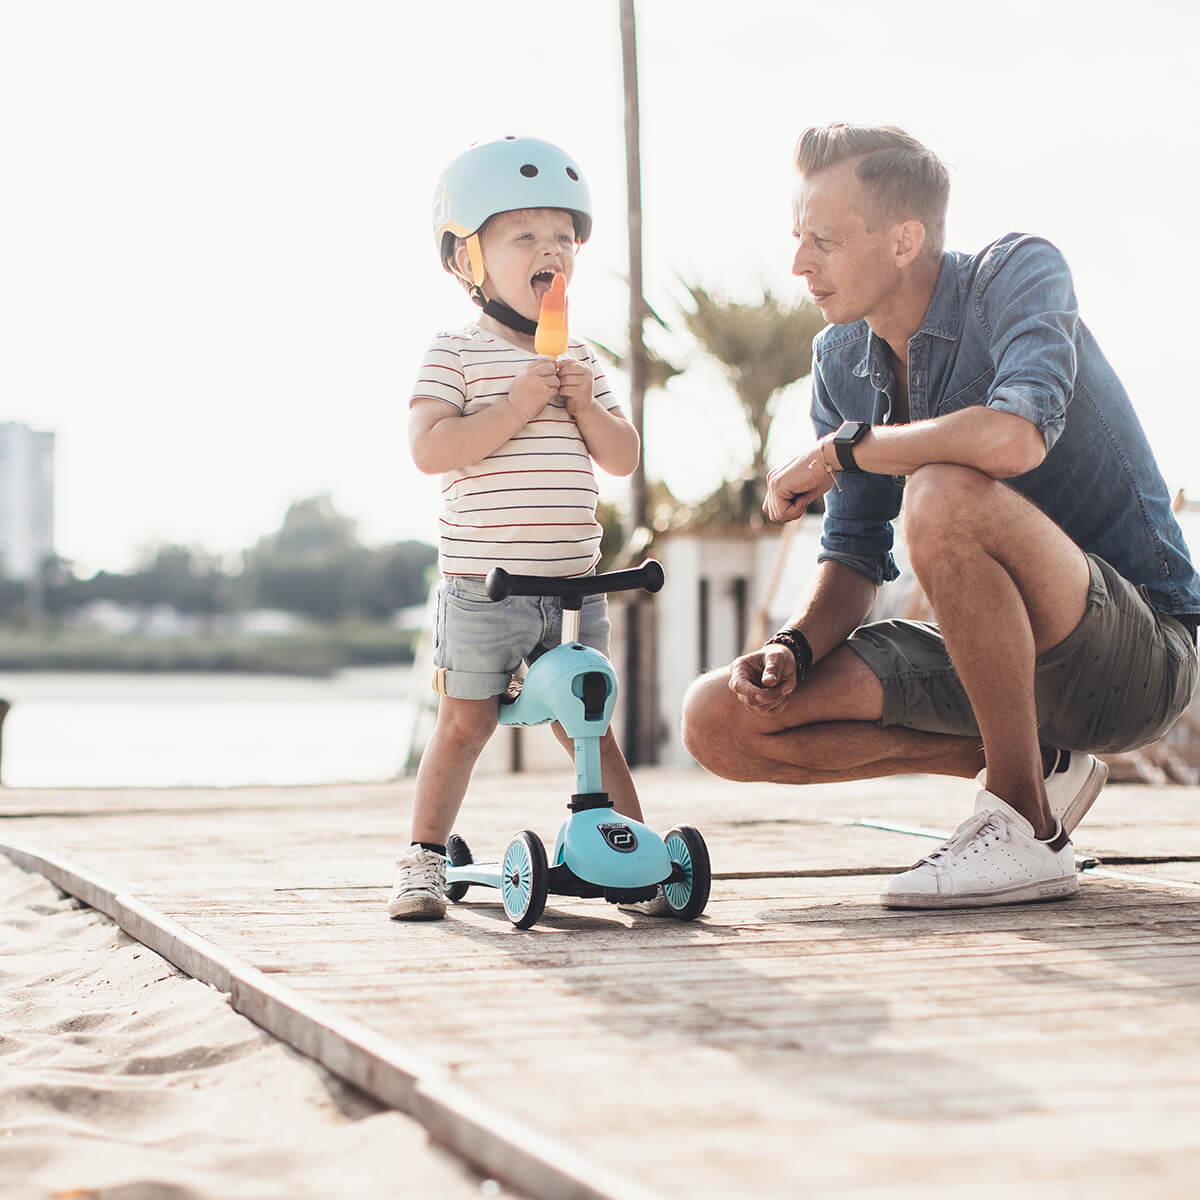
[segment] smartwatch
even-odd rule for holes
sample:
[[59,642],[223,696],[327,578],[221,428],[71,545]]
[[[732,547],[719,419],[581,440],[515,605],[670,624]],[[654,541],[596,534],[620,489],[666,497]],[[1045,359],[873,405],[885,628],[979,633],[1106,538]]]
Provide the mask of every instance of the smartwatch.
[[844,421],[833,437],[834,448],[841,467],[845,472],[862,473],[854,458],[853,447],[865,437],[872,427],[869,422],[859,421]]

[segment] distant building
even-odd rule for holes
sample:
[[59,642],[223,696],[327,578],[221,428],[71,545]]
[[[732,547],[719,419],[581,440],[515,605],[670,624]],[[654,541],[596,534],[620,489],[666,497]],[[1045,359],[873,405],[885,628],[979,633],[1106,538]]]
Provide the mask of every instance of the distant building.
[[16,422],[0,422],[0,571],[8,578],[23,581],[30,579],[47,557],[54,554],[54,433],[36,431]]

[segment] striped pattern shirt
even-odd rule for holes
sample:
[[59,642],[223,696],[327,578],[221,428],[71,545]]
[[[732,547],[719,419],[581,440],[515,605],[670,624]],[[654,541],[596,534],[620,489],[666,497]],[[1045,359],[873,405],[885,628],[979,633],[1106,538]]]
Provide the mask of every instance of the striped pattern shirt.
[[[595,517],[598,491],[592,459],[575,422],[557,397],[507,442],[482,461],[446,472],[442,478],[442,509],[439,520],[439,568],[443,574],[483,576],[495,565],[515,573],[543,576],[579,576],[591,571],[599,560],[602,529]],[[439,333],[430,345],[413,391],[413,399],[430,397],[448,403],[464,417],[504,399],[517,373],[538,357],[471,325],[458,332]],[[567,355],[590,363],[594,377],[594,397],[608,410],[619,408],[589,346],[571,340]]]

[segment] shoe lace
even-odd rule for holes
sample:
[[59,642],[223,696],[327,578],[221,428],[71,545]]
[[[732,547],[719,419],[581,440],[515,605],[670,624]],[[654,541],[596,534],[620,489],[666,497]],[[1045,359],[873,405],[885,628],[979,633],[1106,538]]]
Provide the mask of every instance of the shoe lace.
[[409,889],[423,889],[438,890],[444,885],[444,859],[434,853],[420,857],[406,863],[402,886]]
[[921,860],[937,867],[948,867],[953,859],[969,853],[979,853],[993,842],[1008,840],[1009,826],[996,811],[984,811],[972,815],[959,826],[951,837],[939,847]]

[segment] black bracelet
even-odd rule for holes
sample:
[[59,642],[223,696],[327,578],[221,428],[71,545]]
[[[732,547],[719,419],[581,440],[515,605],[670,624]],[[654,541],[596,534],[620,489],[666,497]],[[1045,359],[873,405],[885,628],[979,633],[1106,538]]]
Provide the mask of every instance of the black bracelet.
[[798,680],[804,679],[811,668],[813,659],[812,648],[804,635],[797,629],[786,627],[777,632],[766,641],[765,645],[778,644],[788,647],[794,657]]

